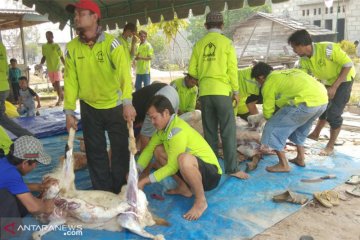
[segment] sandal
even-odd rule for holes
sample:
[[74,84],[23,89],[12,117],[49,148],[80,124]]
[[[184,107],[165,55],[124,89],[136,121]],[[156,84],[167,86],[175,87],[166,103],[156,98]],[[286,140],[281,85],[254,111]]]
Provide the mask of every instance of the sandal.
[[351,195],[356,197],[360,197],[360,185],[356,186],[354,189],[350,190],[346,190],[346,194],[347,193]]
[[330,190],[325,190],[327,191],[318,192],[314,192],[314,194],[313,194],[316,200],[319,202],[325,207],[331,208],[331,207],[339,205],[339,195],[336,191]]
[[352,175],[345,183],[352,185],[356,185],[360,183],[360,175]]
[[273,196],[273,198],[272,198],[274,202],[287,202],[292,203],[299,204],[303,205],[304,204],[308,201],[308,198],[304,195],[295,193],[288,190],[280,194]]

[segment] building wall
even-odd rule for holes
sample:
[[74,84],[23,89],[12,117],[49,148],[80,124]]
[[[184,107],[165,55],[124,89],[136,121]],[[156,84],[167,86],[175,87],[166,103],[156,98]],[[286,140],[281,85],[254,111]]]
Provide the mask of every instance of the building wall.
[[[288,2],[282,3],[273,4],[273,14],[280,16],[290,16],[295,19],[305,21],[315,25],[321,25],[319,26],[331,30],[339,32],[337,28],[336,23],[338,19],[344,19],[345,23],[344,34],[344,39],[352,41],[360,39],[360,0],[334,0],[332,9],[326,7],[323,0],[289,0]],[[330,21],[332,24],[331,29],[329,25]]]

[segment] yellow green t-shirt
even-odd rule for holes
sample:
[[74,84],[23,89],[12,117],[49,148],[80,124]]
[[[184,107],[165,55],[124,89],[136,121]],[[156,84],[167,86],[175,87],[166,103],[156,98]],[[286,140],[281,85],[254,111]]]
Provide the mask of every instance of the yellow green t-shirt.
[[151,182],[158,182],[167,177],[176,174],[179,169],[178,161],[177,160],[179,155],[183,153],[188,153],[203,160],[205,162],[216,166],[219,174],[222,174],[222,170],[220,166],[217,158],[210,146],[206,141],[199,133],[183,120],[174,114],[171,118],[167,126],[164,130],[159,130],[152,136],[150,141],[141,154],[137,162],[138,166],[143,169],[147,167],[153,156],[153,152],[158,145],[163,144],[168,157],[167,164],[157,170],[149,176]]
[[175,80],[170,83],[171,86],[175,88],[178,93],[180,102],[179,106],[179,110],[183,113],[193,111],[195,110],[197,97],[198,92],[198,88],[199,87],[195,86],[191,88],[186,87],[184,77]]
[[4,91],[9,90],[8,73],[9,67],[8,67],[6,51],[5,47],[0,41],[0,91]]
[[351,69],[346,77],[346,81],[351,81],[355,76],[355,69],[352,61],[348,55],[342,50],[339,44],[330,42],[322,42],[318,43],[313,43],[313,54],[310,58],[306,57],[301,57],[299,63],[299,67],[305,70],[321,81],[323,81],[325,85],[330,86],[336,81],[343,67],[351,67]]
[[199,96],[217,95],[228,96],[233,93],[238,91],[238,75],[237,59],[234,47],[231,40],[224,36],[219,29],[210,29],[206,35],[196,43],[193,49],[192,55],[190,59],[188,71],[190,75],[199,80]]
[[[151,45],[149,42],[145,41],[145,42],[139,45],[137,49],[136,56],[145,57],[152,57],[154,53]],[[136,73],[139,74],[150,74],[151,60],[137,60],[136,63]]]
[[60,57],[64,56],[59,45],[55,43],[47,43],[42,46],[42,55],[45,56],[47,68],[48,72],[55,72],[60,70]]
[[266,119],[271,118],[275,111],[276,107],[281,108],[285,106],[297,106],[303,103],[308,107],[317,107],[328,103],[328,97],[326,88],[313,77],[301,70],[297,69],[288,69],[286,70],[276,70],[271,72],[267,77],[262,87],[263,103],[263,114]]
[[0,150],[1,148],[4,152],[6,156],[7,155],[9,151],[10,147],[12,143],[11,139],[10,138],[7,134],[5,130],[1,125],[0,127]]

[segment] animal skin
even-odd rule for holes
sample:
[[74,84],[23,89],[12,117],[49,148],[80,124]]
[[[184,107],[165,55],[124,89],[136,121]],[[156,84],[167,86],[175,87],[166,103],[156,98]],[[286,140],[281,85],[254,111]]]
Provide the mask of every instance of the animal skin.
[[69,149],[66,154],[66,158],[63,164],[61,165],[51,173],[45,176],[56,180],[49,188],[44,191],[42,195],[44,199],[54,199],[55,204],[55,208],[52,214],[48,216],[41,214],[38,218],[42,221],[48,221],[49,228],[38,231],[33,233],[33,239],[39,239],[56,226],[64,224],[71,225],[80,225],[85,228],[113,231],[120,231],[124,228],[144,237],[154,239],[164,239],[163,235],[153,235],[145,231],[143,227],[155,225],[155,221],[152,215],[147,208],[148,204],[145,194],[137,186],[138,175],[135,160],[133,154],[131,154],[129,175],[127,186],[123,186],[121,193],[118,195],[110,192],[95,190],[77,190],[74,183],[75,179],[72,148],[73,148],[74,130],[69,133],[69,142],[68,140]]

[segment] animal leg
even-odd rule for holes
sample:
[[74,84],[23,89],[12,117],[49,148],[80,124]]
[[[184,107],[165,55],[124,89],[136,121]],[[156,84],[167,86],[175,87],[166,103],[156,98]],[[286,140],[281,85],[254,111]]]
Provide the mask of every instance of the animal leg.
[[57,218],[59,219],[51,220],[50,222],[47,226],[47,227],[42,229],[42,230],[34,232],[32,235],[32,238],[35,240],[41,240],[42,236],[43,236],[47,233],[55,229],[56,227],[61,225],[65,223],[66,221],[66,220],[62,218]]

